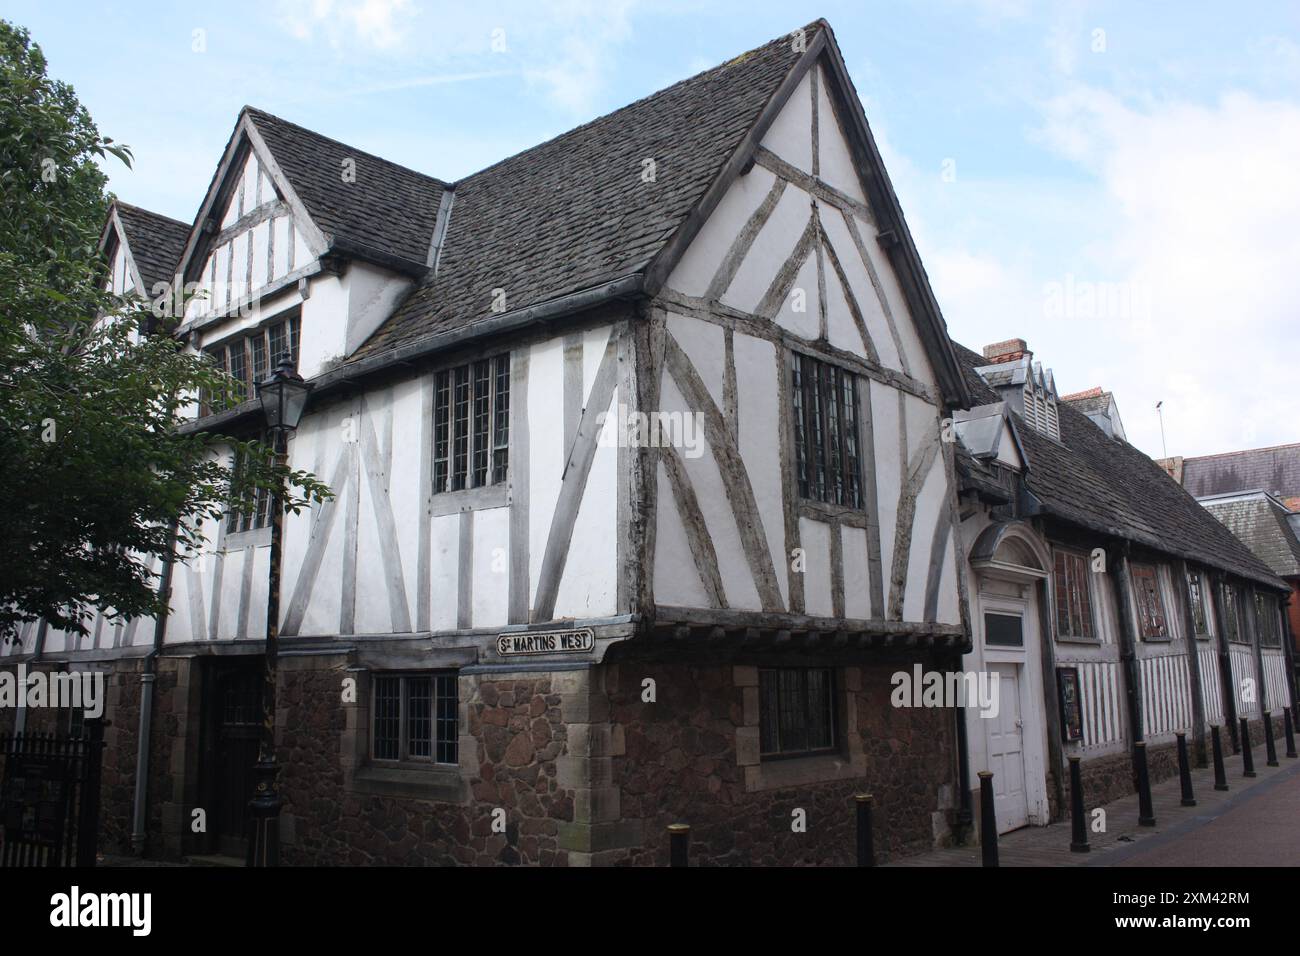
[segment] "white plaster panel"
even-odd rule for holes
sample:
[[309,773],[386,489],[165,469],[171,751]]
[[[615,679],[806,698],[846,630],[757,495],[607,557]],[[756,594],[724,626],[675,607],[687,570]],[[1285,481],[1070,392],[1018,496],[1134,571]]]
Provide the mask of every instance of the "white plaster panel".
[[258,223],[251,231],[253,247],[252,260],[251,288],[255,290],[263,288],[268,283],[267,258],[267,250],[270,226],[269,220]]
[[540,571],[563,473],[567,449],[563,448],[563,340],[555,338],[534,345],[530,353],[528,383],[529,470],[529,517],[530,607],[534,604]]
[[869,555],[867,533],[865,529],[845,525],[841,527],[845,594],[845,617],[853,619],[871,619],[872,613],[870,594]]
[[585,331],[582,335],[582,362],[583,376],[582,397],[584,408],[606,350],[612,330],[612,326],[600,326]]
[[[615,443],[603,442],[598,443],[574,525],[564,569],[557,592],[554,614],[556,618],[580,618],[612,615],[616,609],[617,542],[617,448]],[[614,427],[619,390],[614,389],[603,428]]]
[[509,507],[478,510],[474,513],[472,611],[471,622],[474,627],[503,627],[508,621]]
[[[684,460],[684,466],[695,492],[717,555],[720,573],[730,607],[761,611],[761,603],[740,542],[739,534],[723,481],[706,439],[703,456]],[[665,372],[661,388],[661,409],[669,412],[690,410],[673,380]]]
[[674,268],[667,282],[669,288],[690,296],[703,296],[737,235],[768,193],[775,181],[774,174],[755,164],[747,174],[736,178]]
[[897,403],[897,390],[871,380],[868,384],[872,405],[875,454],[883,581],[890,580],[900,484],[900,460]]
[[941,458],[936,457],[923,483],[916,502],[909,556],[908,572],[903,605],[904,621],[924,621],[924,603],[928,574],[930,555],[935,529],[948,495],[946,472]]
[[808,223],[811,208],[809,195],[796,187],[788,186],[753,243],[727,289],[721,297],[722,303],[752,313],[764,296],[777,273],[788,259]]
[[717,325],[688,317],[669,311],[667,315],[667,328],[699,373],[714,403],[720,410],[724,408],[723,388],[725,375],[725,357],[723,329]]
[[432,517],[431,536],[431,627],[434,631],[456,629],[458,620],[459,542],[460,514]]
[[932,385],[935,381],[933,373],[917,332],[900,285],[884,253],[875,238],[876,230],[864,220],[855,216],[856,223],[890,305],[904,350],[911,364],[913,377]]
[[804,588],[805,609],[808,614],[816,616],[833,616],[830,562],[830,527],[826,522],[801,516],[799,520],[800,536],[800,546],[803,550],[805,559]]
[[784,605],[789,606],[789,559],[786,552],[783,506],[783,483],[779,447],[779,429],[786,427],[780,418],[780,389],[784,387],[784,363],[778,379],[778,359],[775,347],[768,341],[736,332],[733,338],[733,351],[736,371],[740,453],[750,480]]
[[[815,252],[811,251],[799,270],[795,282],[783,301],[775,317],[777,324],[806,339],[813,340],[820,336],[820,301],[817,276],[817,266]],[[801,303],[798,294],[801,290],[803,294]]]
[[762,146],[803,171],[812,174],[811,120],[811,70],[802,79],[774,120],[761,141]]
[[657,470],[658,500],[654,563],[654,590],[656,603],[664,606],[709,607],[710,603],[691,552],[682,520],[672,493],[671,485],[661,463]]
[[[834,249],[849,282],[849,290],[853,294],[881,363],[887,367],[901,371],[902,365],[889,328],[888,320],[860,253],[845,223],[844,214],[833,207],[821,205],[822,221],[828,243]],[[860,234],[868,250],[876,241],[874,228],[857,219]],[[909,324],[911,320],[908,312],[893,312],[896,323]],[[858,335],[858,344],[852,350],[859,355],[865,353]],[[828,269],[828,286],[834,273],[834,269]]]
[[850,148],[843,134],[828,93],[828,78],[824,69],[819,64],[818,115],[819,166],[820,178],[828,184],[865,204],[867,200],[857,173]]

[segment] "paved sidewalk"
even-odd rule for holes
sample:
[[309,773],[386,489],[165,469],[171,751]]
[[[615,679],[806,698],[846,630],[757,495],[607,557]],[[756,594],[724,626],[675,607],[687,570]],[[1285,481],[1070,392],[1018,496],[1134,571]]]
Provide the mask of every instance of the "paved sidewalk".
[[[1252,748],[1257,778],[1244,778],[1241,755],[1225,755],[1225,770],[1229,791],[1214,791],[1212,767],[1191,770],[1196,807],[1182,807],[1180,784],[1177,775],[1151,787],[1157,826],[1144,828],[1138,825],[1138,801],[1136,793],[1104,806],[1106,813],[1106,833],[1089,832],[1090,853],[1070,852],[1071,830],[1069,820],[1044,827],[1027,827],[1001,836],[999,843],[1000,866],[1101,866],[1120,865],[1149,848],[1172,845],[1182,836],[1300,776],[1300,759],[1284,757],[1285,741],[1278,741],[1280,767],[1266,767],[1265,747],[1261,744]],[[892,866],[981,867],[981,847],[972,845],[934,851],[900,860]],[[1295,861],[1278,859],[1277,865]],[[1086,814],[1091,825],[1091,807]]]

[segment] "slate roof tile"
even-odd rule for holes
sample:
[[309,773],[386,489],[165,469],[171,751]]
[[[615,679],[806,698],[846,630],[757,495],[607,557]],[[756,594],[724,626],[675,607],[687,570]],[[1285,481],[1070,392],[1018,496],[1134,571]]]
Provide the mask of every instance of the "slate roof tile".
[[[442,181],[334,140],[253,107],[244,108],[315,224],[325,235],[421,266],[426,263],[441,196],[446,186]],[[354,161],[355,182],[343,180],[344,160]]]
[[[661,249],[714,180],[798,57],[787,35],[463,179],[453,186],[454,201],[437,274],[426,278],[353,358],[359,359],[490,317],[494,289],[504,289],[509,312],[640,273]],[[655,160],[654,183],[642,180],[643,160]],[[807,27],[809,41],[820,24]]]
[[124,230],[131,255],[144,285],[143,294],[150,295],[158,282],[171,282],[190,231],[190,225],[118,200],[115,206]]

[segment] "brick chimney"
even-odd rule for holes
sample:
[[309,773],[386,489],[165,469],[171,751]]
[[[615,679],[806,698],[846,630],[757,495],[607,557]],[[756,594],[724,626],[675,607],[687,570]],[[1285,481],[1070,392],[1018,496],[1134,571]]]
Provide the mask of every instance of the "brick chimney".
[[984,358],[991,364],[1001,364],[1016,361],[1026,356],[1032,356],[1032,352],[1028,348],[1024,339],[1016,338],[984,346],[983,351]]

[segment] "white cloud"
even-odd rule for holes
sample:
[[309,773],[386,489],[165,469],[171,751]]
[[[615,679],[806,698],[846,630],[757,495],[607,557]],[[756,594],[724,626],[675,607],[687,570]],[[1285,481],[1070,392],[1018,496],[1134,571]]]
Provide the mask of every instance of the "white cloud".
[[338,48],[352,41],[375,50],[391,50],[402,45],[404,38],[403,26],[416,11],[411,0],[280,0],[280,22],[296,39],[311,42],[319,35],[332,47]]

